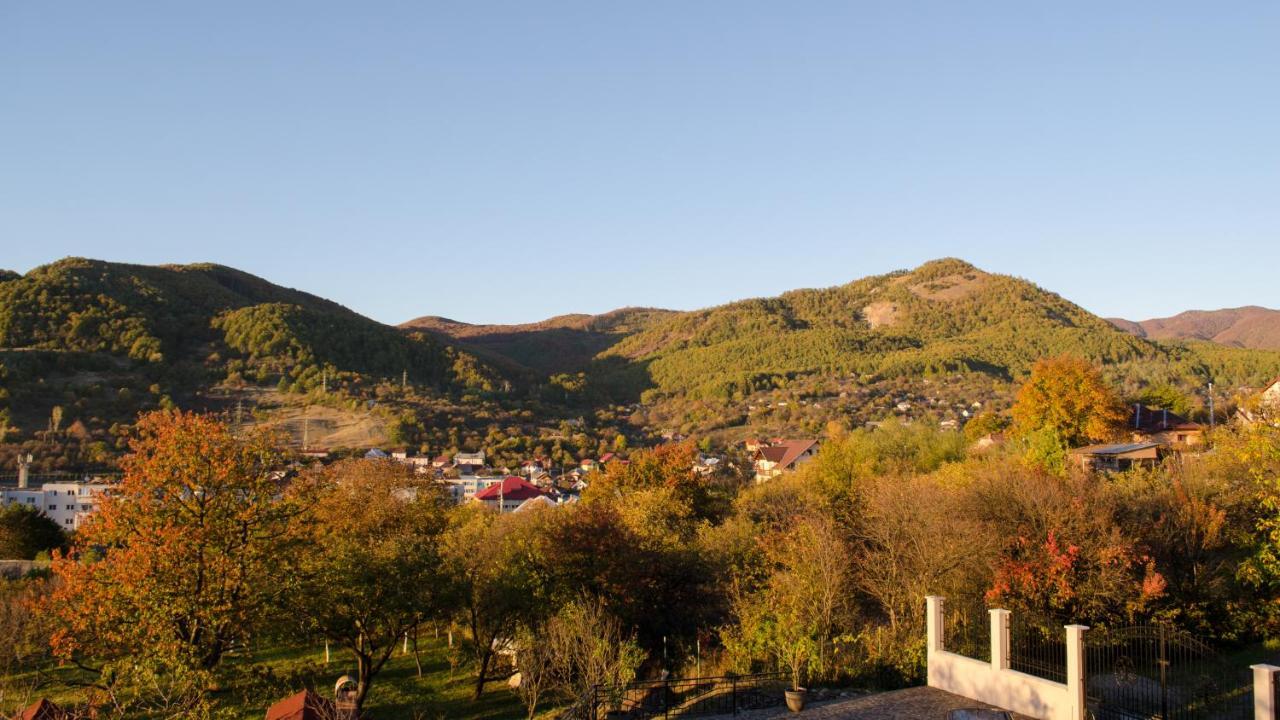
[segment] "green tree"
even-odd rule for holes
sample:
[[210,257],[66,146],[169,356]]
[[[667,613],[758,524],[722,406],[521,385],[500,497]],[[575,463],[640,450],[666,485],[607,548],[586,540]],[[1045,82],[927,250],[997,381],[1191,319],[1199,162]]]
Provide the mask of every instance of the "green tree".
[[345,645],[356,658],[356,709],[362,708],[373,682],[400,641],[425,620],[439,616],[447,606],[451,590],[441,564],[440,539],[446,524],[446,500],[437,484],[420,479],[407,466],[387,460],[360,460],[345,461],[328,467],[299,482],[295,491],[306,512],[294,526],[301,531],[297,585],[289,591],[286,605],[293,615],[301,619],[305,630]]
[[475,663],[476,675],[473,697],[479,699],[489,681],[508,678],[509,673],[495,673],[495,648],[514,639],[520,625],[537,625],[539,615],[546,613],[544,567],[532,538],[543,513],[500,514],[478,504],[461,507],[453,515],[443,543],[443,558],[458,591],[457,614],[461,622],[469,631],[469,648]]
[[68,538],[58,524],[33,507],[16,504],[0,507],[0,558],[7,559],[32,560],[37,554],[63,548]]
[[770,570],[761,592],[739,597],[735,607],[738,624],[726,631],[726,643],[732,653],[753,655],[767,655],[789,671],[793,689],[799,690],[809,673],[824,671],[825,646],[846,617],[850,587],[849,551],[830,519],[821,514],[797,517],[785,532],[773,534],[762,540],[763,551]]

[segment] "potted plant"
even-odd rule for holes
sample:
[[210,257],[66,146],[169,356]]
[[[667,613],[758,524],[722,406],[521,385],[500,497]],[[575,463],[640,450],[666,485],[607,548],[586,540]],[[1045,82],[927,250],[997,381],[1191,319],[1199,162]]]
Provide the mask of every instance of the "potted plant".
[[768,592],[768,616],[763,625],[765,640],[779,666],[787,672],[789,681],[785,696],[786,706],[793,712],[801,712],[806,705],[808,694],[802,682],[808,669],[821,663],[819,651],[821,645],[819,624],[811,607],[807,606],[799,595],[788,592],[779,592]]
[[[791,712],[800,713],[807,703],[808,691],[801,683],[804,671],[812,661],[816,660],[817,644],[812,636],[804,633],[798,633],[793,635],[779,637],[779,661],[787,669],[790,679],[789,688],[785,692],[786,705]],[[791,628],[798,631],[802,628]]]

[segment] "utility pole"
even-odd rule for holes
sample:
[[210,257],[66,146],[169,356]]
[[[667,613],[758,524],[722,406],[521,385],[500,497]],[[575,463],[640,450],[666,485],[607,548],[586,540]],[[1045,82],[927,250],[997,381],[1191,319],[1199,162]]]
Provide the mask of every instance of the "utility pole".
[[1214,385],[1211,381],[1208,385],[1209,395],[1209,406],[1210,424],[1211,434],[1215,427],[1214,395],[1213,392]]
[[327,369],[322,371],[322,395],[327,395]]
[[402,392],[407,388],[407,370],[402,370]]

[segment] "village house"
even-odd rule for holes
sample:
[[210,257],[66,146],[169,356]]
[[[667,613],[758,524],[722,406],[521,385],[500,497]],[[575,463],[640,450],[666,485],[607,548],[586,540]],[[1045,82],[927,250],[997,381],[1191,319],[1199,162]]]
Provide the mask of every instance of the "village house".
[[1162,442],[1137,442],[1125,444],[1104,444],[1092,445],[1071,450],[1069,454],[1070,459],[1080,467],[1088,471],[1121,472],[1137,467],[1153,467],[1160,462],[1166,447]]
[[306,690],[281,700],[269,707],[264,720],[339,720],[352,717],[354,713],[348,708],[342,708],[333,700],[326,698],[311,690]]
[[512,511],[516,513],[527,512],[534,509],[543,508],[553,508],[557,506],[557,502],[548,495],[544,494],[527,499]]
[[42,698],[24,709],[15,716],[15,720],[72,720],[73,714],[64,710],[50,700]]
[[547,495],[544,491],[520,477],[514,476],[509,476],[474,494],[473,500],[484,504],[503,513],[513,511],[529,500]]
[[502,480],[502,476],[485,476],[470,475],[454,478],[446,478],[442,481],[455,504],[461,504],[472,499],[475,495]]
[[392,459],[413,468],[416,473],[421,474],[428,474],[432,472],[434,465],[432,458],[424,456],[409,455],[407,451],[393,451],[391,455]]
[[1280,376],[1266,386],[1262,391],[1260,395],[1260,402],[1263,407],[1276,411],[1280,411]]
[[719,457],[708,455],[704,453],[700,453],[694,463],[693,468],[693,472],[698,475],[706,477],[714,474],[720,467],[722,461]]
[[1202,445],[1205,428],[1201,424],[1190,421],[1166,409],[1152,409],[1139,403],[1134,405],[1130,412],[1129,423],[1133,442],[1138,443],[1153,442],[1160,443],[1175,449],[1182,449]]
[[994,447],[1002,446],[1006,440],[1006,435],[1002,432],[993,432],[982,436],[972,443],[971,449],[977,451],[984,451]]
[[454,455],[453,460],[453,465],[457,469],[460,476],[465,477],[480,475],[484,469],[486,457],[483,451],[472,453],[466,453],[460,452]]
[[798,465],[816,454],[818,447],[818,440],[780,440],[757,450],[752,459],[756,469],[755,481],[759,483],[767,481],[795,469]]

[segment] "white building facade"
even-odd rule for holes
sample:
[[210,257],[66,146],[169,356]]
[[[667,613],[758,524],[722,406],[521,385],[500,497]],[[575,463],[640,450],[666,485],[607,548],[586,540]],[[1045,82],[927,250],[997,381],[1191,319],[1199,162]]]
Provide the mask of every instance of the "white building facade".
[[99,481],[56,481],[42,483],[37,487],[0,487],[0,505],[22,504],[40,510],[65,530],[76,531],[96,509],[101,495],[109,490],[112,484]]

